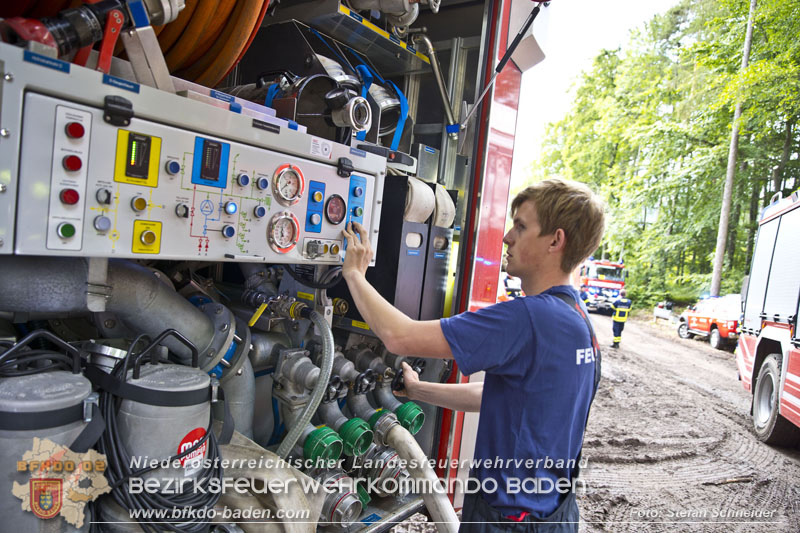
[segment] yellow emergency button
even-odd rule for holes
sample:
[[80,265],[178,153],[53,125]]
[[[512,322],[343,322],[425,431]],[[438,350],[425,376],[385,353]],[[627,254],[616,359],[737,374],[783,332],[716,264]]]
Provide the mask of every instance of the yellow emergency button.
[[330,247],[330,253],[334,255],[338,255],[340,250],[340,248],[338,244],[332,244]]
[[136,220],[133,226],[132,253],[155,254],[160,253],[160,248],[162,232],[162,223],[154,221]]
[[139,212],[144,211],[147,207],[147,201],[144,197],[140,196],[135,196],[131,201],[131,206],[134,211]]
[[152,230],[147,230],[141,233],[140,239],[142,243],[146,246],[150,246],[154,244],[157,240],[157,236]]

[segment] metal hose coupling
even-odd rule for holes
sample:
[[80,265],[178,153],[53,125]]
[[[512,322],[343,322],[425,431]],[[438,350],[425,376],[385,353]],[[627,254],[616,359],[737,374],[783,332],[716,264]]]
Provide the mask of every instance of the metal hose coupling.
[[296,320],[303,318],[309,319],[313,310],[307,304],[298,301],[294,298],[285,295],[281,295],[267,302],[267,308],[269,312],[275,315]]

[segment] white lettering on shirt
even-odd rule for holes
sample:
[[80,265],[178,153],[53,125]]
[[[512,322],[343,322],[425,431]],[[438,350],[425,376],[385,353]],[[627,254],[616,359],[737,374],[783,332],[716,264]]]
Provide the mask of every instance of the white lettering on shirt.
[[582,349],[578,349],[576,352],[576,364],[579,365],[583,363],[591,363],[594,359],[594,351],[592,347]]

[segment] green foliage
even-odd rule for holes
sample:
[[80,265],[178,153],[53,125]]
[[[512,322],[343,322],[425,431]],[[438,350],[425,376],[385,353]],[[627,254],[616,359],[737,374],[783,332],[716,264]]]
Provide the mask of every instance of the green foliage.
[[797,188],[800,169],[797,153],[800,95],[800,3],[795,0],[758,0],[749,66],[742,72],[741,67],[749,0],[686,0],[666,13],[654,17],[643,29],[633,32],[628,47],[602,51],[578,84],[572,109],[562,121],[549,125],[543,154],[533,169],[533,180],[554,174],[588,183],[608,201],[608,223],[601,253],[614,259],[623,254],[630,271],[628,286],[633,299],[648,305],[665,298],[689,304],[709,288],[730,142],[733,108],[742,102],[738,159],[723,282],[723,293],[739,292],[743,276],[748,272],[758,214],[777,188],[786,194]]

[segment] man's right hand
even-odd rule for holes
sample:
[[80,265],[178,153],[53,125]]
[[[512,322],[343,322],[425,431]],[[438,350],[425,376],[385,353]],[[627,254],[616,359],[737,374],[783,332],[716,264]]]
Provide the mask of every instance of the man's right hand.
[[413,399],[415,390],[420,382],[418,373],[407,363],[404,360],[401,364],[403,373],[404,389],[398,391],[394,391],[395,395],[399,396],[408,397],[409,399]]
[[342,232],[346,242],[347,249],[345,255],[345,259],[342,268],[342,274],[346,281],[351,274],[358,274],[365,275],[366,271],[373,256],[368,234],[366,230],[360,223],[354,221],[347,224],[346,228]]

